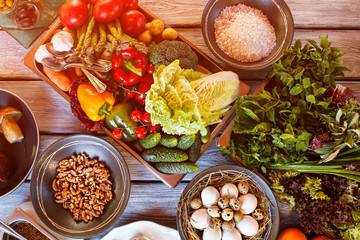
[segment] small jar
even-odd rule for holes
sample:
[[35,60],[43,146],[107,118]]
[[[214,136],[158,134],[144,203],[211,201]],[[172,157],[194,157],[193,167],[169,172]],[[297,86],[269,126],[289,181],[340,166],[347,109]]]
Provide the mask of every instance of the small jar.
[[12,15],[13,22],[14,22],[19,29],[25,30],[34,28],[38,22],[39,21],[40,13],[36,5],[30,2],[20,2],[16,7]]
[[0,15],[5,15],[11,13],[15,7],[17,3],[17,0],[0,0]]

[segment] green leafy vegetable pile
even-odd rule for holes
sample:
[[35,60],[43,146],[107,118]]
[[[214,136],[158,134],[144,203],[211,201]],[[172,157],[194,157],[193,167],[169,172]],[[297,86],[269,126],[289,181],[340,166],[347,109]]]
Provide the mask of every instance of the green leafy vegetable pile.
[[209,75],[205,75],[191,69],[181,69],[179,60],[176,60],[167,66],[161,65],[154,74],[154,82],[147,94],[145,101],[146,111],[151,114],[152,124],[160,124],[164,132],[170,134],[196,134],[199,130],[203,137],[208,133],[207,126],[218,122],[226,113],[230,108],[230,104],[234,102],[238,97],[240,93],[240,88],[238,75],[229,71],[223,71]]
[[360,211],[359,195],[360,169],[358,161],[360,157],[360,132],[359,121],[360,107],[356,101],[354,92],[347,88],[336,85],[335,80],[336,76],[343,76],[348,69],[342,66],[340,58],[344,55],[337,47],[332,47],[327,37],[320,37],[320,47],[314,40],[308,40],[304,47],[299,39],[295,45],[284,51],[282,58],[277,62],[273,64],[273,68],[269,73],[271,91],[264,90],[258,94],[243,96],[236,102],[236,116],[231,137],[230,146],[220,148],[224,153],[239,157],[249,168],[264,173],[273,183],[273,189],[283,197],[288,199],[301,215],[302,226],[307,233],[326,233],[339,239],[359,239],[360,221],[359,215]]

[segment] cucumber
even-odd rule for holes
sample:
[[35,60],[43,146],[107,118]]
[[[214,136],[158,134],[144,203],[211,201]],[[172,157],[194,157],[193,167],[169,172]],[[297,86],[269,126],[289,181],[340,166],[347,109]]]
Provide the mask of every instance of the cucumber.
[[182,135],[178,140],[177,148],[181,149],[182,150],[186,150],[194,143],[195,139],[195,134],[190,134],[186,135]]
[[206,128],[207,132],[205,136],[201,136],[201,139],[202,143],[207,143],[209,141],[211,133],[210,128],[207,126]]
[[176,147],[178,143],[178,139],[174,136],[166,134],[162,134],[161,136],[160,145],[170,148]]
[[161,134],[159,133],[154,133],[147,135],[145,138],[141,139],[139,139],[139,143],[142,148],[149,149],[153,148],[158,145],[161,139]]
[[169,163],[167,162],[163,162],[161,163],[156,163],[156,169],[164,173],[169,174],[185,174],[194,173],[198,171],[199,169],[199,167],[193,163],[189,162],[173,162]]
[[186,161],[188,158],[188,154],[180,150],[162,147],[159,146],[154,148],[143,151],[142,156],[146,161],[151,162],[181,162]]
[[193,162],[197,160],[198,159],[200,155],[201,145],[202,145],[201,136],[199,132],[196,135],[194,143],[192,144],[188,150],[189,160]]

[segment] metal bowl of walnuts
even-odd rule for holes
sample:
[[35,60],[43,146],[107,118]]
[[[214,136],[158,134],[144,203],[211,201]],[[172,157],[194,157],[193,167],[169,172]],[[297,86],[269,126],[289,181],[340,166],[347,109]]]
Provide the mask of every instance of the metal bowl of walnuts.
[[251,171],[237,165],[218,165],[210,168],[200,173],[191,180],[184,190],[179,200],[177,212],[177,227],[182,240],[204,239],[276,239],[279,229],[279,211],[276,199],[270,188],[262,178]]
[[111,144],[100,138],[89,135],[74,135],[59,140],[46,149],[39,159],[34,168],[31,179],[31,197],[35,211],[41,220],[48,228],[61,235],[72,238],[88,238],[101,233],[111,226],[117,221],[124,211],[128,201],[130,193],[130,175],[126,163],[120,153]]

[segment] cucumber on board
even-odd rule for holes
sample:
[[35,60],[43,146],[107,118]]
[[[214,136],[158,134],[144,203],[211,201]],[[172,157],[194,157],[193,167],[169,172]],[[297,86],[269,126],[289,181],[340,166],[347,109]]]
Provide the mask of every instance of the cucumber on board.
[[181,149],[182,150],[186,150],[194,143],[195,139],[195,134],[189,134],[185,135],[182,135],[178,140],[177,148]]
[[142,148],[149,149],[153,148],[158,145],[161,139],[161,134],[159,133],[154,133],[147,135],[145,138],[141,139],[139,139],[139,143]]
[[185,174],[194,173],[198,171],[199,169],[199,167],[193,163],[189,162],[163,162],[159,163],[156,163],[156,169],[164,173],[169,174]]
[[188,157],[187,153],[180,150],[157,146],[157,147],[143,151],[142,156],[146,161],[151,162],[181,162],[185,161],[189,158]]
[[161,134],[161,136],[160,145],[170,148],[176,147],[178,143],[178,139],[174,136],[170,135],[163,133],[165,134]]
[[192,144],[188,150],[189,160],[193,162],[197,160],[198,159],[200,155],[201,145],[202,145],[201,136],[199,132],[196,135],[194,143]]

